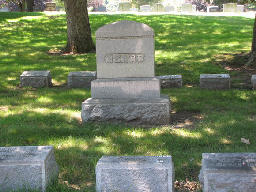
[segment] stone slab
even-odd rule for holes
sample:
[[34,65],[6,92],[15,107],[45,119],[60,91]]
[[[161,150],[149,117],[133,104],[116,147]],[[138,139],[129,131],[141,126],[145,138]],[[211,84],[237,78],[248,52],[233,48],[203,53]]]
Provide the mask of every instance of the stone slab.
[[161,88],[178,88],[182,87],[182,75],[166,75],[164,76],[157,76],[156,78],[160,79],[160,82]]
[[255,192],[256,188],[256,153],[202,153],[202,168],[200,172],[199,178],[203,186],[203,192],[229,192],[233,191],[238,192]]
[[142,23],[138,23],[134,21],[129,21],[123,20],[117,22],[106,25],[100,28],[96,32],[96,50],[97,74],[97,78],[118,78],[141,77],[154,77],[155,70],[154,63],[154,33],[153,29],[146,25]]
[[181,5],[181,11],[184,12],[192,12],[193,11],[193,7],[191,3],[185,3]]
[[171,107],[169,98],[166,96],[161,96],[160,98],[156,98],[144,99],[140,98],[132,99],[98,99],[90,98],[82,103],[82,110],[81,114],[83,123],[90,121],[99,122],[104,122],[108,121],[113,122],[123,122],[141,124],[154,124],[158,125],[165,124],[169,124]]
[[71,88],[90,88],[91,86],[91,82],[96,79],[96,72],[94,71],[79,71],[77,72],[70,72],[68,75],[68,87]]
[[223,12],[237,12],[237,3],[225,3],[227,4],[223,4]]
[[96,166],[96,191],[99,192],[136,192],[173,192],[174,190],[173,184],[174,180],[174,168],[171,156],[107,156],[103,156],[98,162]]
[[228,74],[201,74],[200,77],[200,88],[211,89],[229,89],[230,87],[230,75]]
[[256,89],[256,75],[252,75],[251,80],[252,85],[253,89]]
[[146,98],[159,98],[160,96],[160,83],[159,79],[155,78],[121,78],[117,79],[99,79],[92,81],[91,87],[92,85],[91,94],[92,98]]
[[220,11],[218,6],[208,6],[207,8],[207,12],[219,12]]
[[152,10],[151,6],[149,5],[141,5],[140,8],[140,12],[151,12]]
[[57,177],[58,173],[58,167],[54,157],[53,146],[22,146],[18,147],[0,147],[0,192],[8,192],[14,190],[19,190],[23,189],[27,190],[31,189],[34,190],[45,191],[47,186],[51,181]]
[[245,10],[245,9],[244,5],[237,5],[237,12],[244,12]]
[[21,87],[29,86],[31,87],[38,88],[47,87],[51,87],[52,85],[52,80],[51,76],[50,71],[24,71],[20,76],[20,83]]

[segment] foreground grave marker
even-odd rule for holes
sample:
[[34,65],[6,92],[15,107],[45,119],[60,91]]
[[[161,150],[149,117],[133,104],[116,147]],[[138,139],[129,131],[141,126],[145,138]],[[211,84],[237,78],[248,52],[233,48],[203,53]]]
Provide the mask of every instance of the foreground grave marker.
[[53,151],[53,147],[49,146],[21,146],[19,147],[0,147],[0,191],[6,192],[8,191],[24,189],[26,190],[33,189],[44,191],[50,182],[57,177],[58,173],[58,167],[55,160]]
[[98,162],[96,168],[96,191],[99,192],[131,192],[154,192],[158,191],[165,192],[172,192],[174,189],[173,183],[174,179],[174,169],[171,156],[115,156],[103,156]]
[[230,191],[239,192],[256,192],[256,153],[203,153],[202,158],[202,168],[199,177],[200,180],[203,185],[203,191],[206,192],[232,192]]

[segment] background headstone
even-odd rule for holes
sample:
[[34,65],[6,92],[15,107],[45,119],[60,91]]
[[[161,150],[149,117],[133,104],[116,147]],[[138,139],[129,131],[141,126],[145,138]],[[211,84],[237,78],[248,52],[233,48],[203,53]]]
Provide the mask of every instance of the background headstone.
[[201,74],[200,77],[200,88],[211,89],[229,89],[230,87],[230,75],[228,74]]
[[253,89],[256,89],[256,75],[252,75],[251,80],[252,85]]
[[174,189],[173,185],[174,177],[174,169],[171,156],[115,156],[103,156],[98,162],[96,166],[96,191],[99,192],[138,192],[172,192]]
[[49,87],[53,86],[52,85],[52,80],[51,76],[50,71],[25,71],[21,74],[20,79],[20,86],[23,87],[28,86],[36,88]]
[[96,78],[96,72],[94,71],[80,71],[76,72],[70,72],[68,75],[68,87],[73,88],[90,88],[91,86],[91,81],[95,80]]
[[164,6],[160,3],[156,3],[153,7],[153,11],[156,12],[164,12],[165,10]]
[[237,12],[237,3],[225,3],[227,4],[223,4],[223,12]]
[[130,2],[120,2],[118,7],[118,11],[130,11],[130,9],[132,6]]
[[34,190],[45,191],[47,186],[52,180],[57,179],[58,173],[58,167],[54,157],[53,147],[49,146],[21,146],[19,147],[0,147],[0,191],[2,192],[16,190],[30,190],[30,189]]
[[256,186],[256,153],[202,153],[202,168],[200,172],[199,178],[203,186],[203,191],[206,192],[232,192],[230,191],[239,192],[255,192]]
[[160,79],[161,88],[178,88],[182,87],[182,76],[180,75],[166,75],[164,76],[157,76],[158,79]]
[[149,5],[144,5],[140,6],[140,11],[143,12],[151,12],[152,10],[151,6]]

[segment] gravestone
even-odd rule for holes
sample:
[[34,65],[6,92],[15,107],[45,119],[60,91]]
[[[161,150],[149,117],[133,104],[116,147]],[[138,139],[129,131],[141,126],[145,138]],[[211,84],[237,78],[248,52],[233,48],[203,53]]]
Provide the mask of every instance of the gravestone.
[[56,11],[56,3],[54,2],[46,2],[45,5],[45,11]]
[[0,7],[0,12],[9,12],[9,8],[7,7],[2,7],[1,9]]
[[160,95],[160,83],[159,79],[155,78],[154,51],[154,31],[148,26],[142,23],[138,23],[133,21],[120,21],[103,26],[96,31],[96,50],[97,72],[97,79],[91,82],[91,89],[92,97],[82,103],[82,118],[83,122],[90,121],[111,121],[132,122],[140,124],[168,124],[170,113],[170,103],[168,97]]
[[98,162],[96,166],[96,191],[99,192],[149,192],[174,192],[173,180],[174,182],[174,169],[171,156],[115,156],[103,156]]
[[161,88],[178,88],[182,87],[182,75],[167,75],[163,76],[157,76],[158,79],[160,79]]
[[244,5],[237,5],[237,12],[244,12]]
[[175,11],[175,7],[173,6],[169,6],[169,5],[165,7],[164,8],[165,12],[170,12]]
[[219,7],[217,6],[208,6],[207,8],[207,12],[219,12]]
[[91,81],[92,81],[96,79],[96,72],[94,71],[80,71],[76,72],[70,72],[68,75],[68,87],[71,88],[90,88],[91,86]]
[[252,75],[251,80],[252,85],[253,89],[256,89],[256,75]]
[[227,4],[223,4],[223,12],[237,12],[237,3],[225,3]]
[[132,6],[130,2],[120,2],[118,7],[118,11],[130,11],[130,9]]
[[149,5],[144,5],[140,6],[140,11],[143,12],[151,12],[152,10],[151,6]]
[[229,89],[230,87],[230,75],[228,74],[201,74],[200,77],[200,88],[211,89]]
[[130,8],[130,11],[134,12],[138,12],[138,8]]
[[256,192],[256,153],[202,153],[202,168],[200,172],[199,179],[203,186],[203,191],[206,192]]
[[52,180],[57,179],[58,173],[58,167],[54,157],[54,152],[52,146],[22,146],[18,147],[0,147],[0,192],[8,192],[14,190],[24,190],[26,191],[31,189],[34,190],[45,191],[47,186]]
[[52,85],[52,80],[51,76],[50,71],[25,71],[21,74],[20,79],[20,86],[23,87],[28,86],[36,88],[49,87],[53,86]]
[[156,12],[164,12],[165,11],[164,6],[160,3],[156,3],[153,7],[153,11]]
[[193,11],[193,7],[191,3],[185,3],[181,5],[181,11],[184,12],[192,12]]

